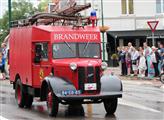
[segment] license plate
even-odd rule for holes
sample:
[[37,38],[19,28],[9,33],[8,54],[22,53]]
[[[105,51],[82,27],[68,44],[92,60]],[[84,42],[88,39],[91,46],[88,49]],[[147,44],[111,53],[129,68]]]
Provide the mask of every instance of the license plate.
[[97,88],[97,84],[95,83],[87,83],[85,84],[85,88],[86,92],[88,90],[96,90]]
[[81,90],[65,90],[61,92],[61,95],[67,96],[70,95],[80,95],[81,94]]

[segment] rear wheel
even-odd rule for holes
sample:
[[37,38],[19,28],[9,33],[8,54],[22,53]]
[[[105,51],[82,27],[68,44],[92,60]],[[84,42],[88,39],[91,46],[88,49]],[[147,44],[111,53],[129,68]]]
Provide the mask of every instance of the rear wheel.
[[110,115],[114,114],[117,108],[117,102],[118,102],[117,98],[112,98],[114,99],[104,99],[103,103],[104,101],[104,107],[108,115]]
[[26,108],[31,108],[33,101],[33,96],[28,94],[27,93],[26,98],[25,104]]
[[53,117],[56,117],[58,112],[59,104],[58,99],[51,90],[48,90],[47,95],[47,106],[49,115]]
[[160,76],[160,80],[164,85],[164,74],[163,72]]
[[16,101],[19,107],[22,108],[25,106],[25,96],[26,96],[23,90],[23,87],[20,79],[19,78],[16,82],[15,91],[15,95]]

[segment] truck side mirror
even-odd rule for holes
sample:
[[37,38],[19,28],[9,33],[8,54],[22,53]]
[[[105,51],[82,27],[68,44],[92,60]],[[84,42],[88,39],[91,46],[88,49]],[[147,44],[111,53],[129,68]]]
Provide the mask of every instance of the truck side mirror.
[[35,46],[35,54],[34,63],[40,63],[42,55],[42,52],[41,45],[39,44]]

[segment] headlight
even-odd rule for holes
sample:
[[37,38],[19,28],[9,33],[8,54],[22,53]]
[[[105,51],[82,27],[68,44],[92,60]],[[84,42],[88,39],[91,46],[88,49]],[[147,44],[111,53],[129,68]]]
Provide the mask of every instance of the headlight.
[[103,70],[107,69],[108,66],[106,62],[102,62],[101,67]]
[[70,63],[70,67],[72,70],[76,70],[77,68],[77,64],[75,63]]

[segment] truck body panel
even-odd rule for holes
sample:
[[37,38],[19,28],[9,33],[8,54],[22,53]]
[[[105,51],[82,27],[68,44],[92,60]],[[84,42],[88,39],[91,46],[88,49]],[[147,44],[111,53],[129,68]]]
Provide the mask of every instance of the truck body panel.
[[32,38],[32,28],[30,27],[28,28],[15,28],[10,31],[10,50],[10,57],[9,55],[10,63],[10,79],[13,83],[14,82],[17,74],[22,75],[20,76],[23,84],[26,84],[32,86],[32,58],[31,60],[32,52],[31,42]]
[[[101,64],[101,60],[95,60],[98,62],[94,63],[91,59],[78,59],[80,58],[74,59],[76,58],[70,59],[65,59],[62,61],[61,59],[57,60],[53,60],[52,53],[52,48],[53,44],[62,42],[66,41],[72,43],[70,42],[84,43],[90,41],[88,42],[100,43],[100,33],[98,29],[98,28],[87,27],[85,28],[81,28],[77,30],[70,27],[50,26],[39,26],[24,27],[18,28],[12,28],[10,34],[10,61],[14,61],[10,63],[10,74],[11,78],[10,78],[12,82],[15,82],[15,78],[17,74],[19,75],[23,84],[36,88],[40,88],[42,80],[51,73],[51,68],[54,67],[55,69],[55,74],[57,77],[61,77],[65,76],[65,79],[71,80],[75,83],[75,87],[78,88],[78,82],[74,80],[78,79],[77,78],[77,74],[73,74],[71,70],[68,65],[71,62],[77,62],[77,61],[85,66],[89,65],[88,64],[88,61],[91,61],[93,65],[94,64]],[[43,62],[42,60],[40,64],[35,64],[34,61],[35,43],[45,43],[43,42],[48,43],[48,59],[44,61]]]

